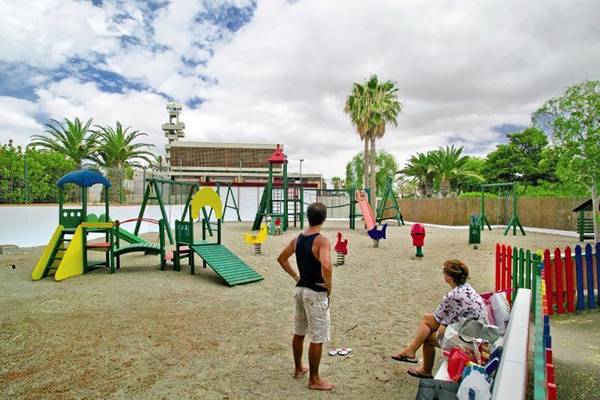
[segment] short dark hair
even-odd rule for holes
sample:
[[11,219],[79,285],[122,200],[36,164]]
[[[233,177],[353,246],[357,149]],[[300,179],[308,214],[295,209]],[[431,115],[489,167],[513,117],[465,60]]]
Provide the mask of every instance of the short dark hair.
[[322,224],[326,220],[327,214],[327,208],[323,203],[319,202],[314,202],[309,205],[307,209],[307,215],[310,226],[317,226]]
[[469,274],[469,270],[467,266],[462,261],[458,260],[448,260],[444,262],[443,271],[454,281],[456,285],[461,285],[465,283],[467,279]]

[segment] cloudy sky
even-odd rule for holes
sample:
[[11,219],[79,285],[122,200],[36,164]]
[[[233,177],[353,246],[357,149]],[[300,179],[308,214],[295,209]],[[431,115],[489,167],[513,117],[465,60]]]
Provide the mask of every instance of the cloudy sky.
[[353,82],[363,80],[373,73],[397,83],[404,108],[397,127],[390,127],[378,146],[389,151],[402,163],[410,154],[448,144],[464,145],[467,154],[484,154],[505,138],[504,134],[527,125],[532,111],[570,85],[586,79],[600,79],[600,1],[465,1],[264,0],[82,1],[58,0],[0,0],[0,144],[12,139],[19,144],[26,143],[30,135],[40,133],[48,118],[93,118],[97,124],[113,124],[117,120],[150,134],[149,140],[164,153],[164,139],[160,126],[167,118],[165,104],[172,99],[185,105],[181,119],[187,124],[186,140],[206,141],[284,143],[293,172],[304,158],[303,171],[331,176],[344,174],[344,164],[363,147],[342,109]]

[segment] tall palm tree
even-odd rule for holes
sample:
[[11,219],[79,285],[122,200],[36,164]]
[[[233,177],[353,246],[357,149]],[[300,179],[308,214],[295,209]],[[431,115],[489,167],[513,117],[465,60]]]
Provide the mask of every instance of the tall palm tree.
[[398,89],[393,81],[379,82],[377,75],[373,75],[362,84],[354,82],[351,92],[346,101],[344,110],[350,117],[351,121],[364,144],[365,172],[364,176],[365,186],[370,188],[370,200],[372,207],[376,208],[376,173],[375,169],[376,155],[376,140],[384,136],[387,124],[397,125],[397,118],[402,106],[398,98]]
[[151,158],[155,155],[151,152],[147,150],[155,145],[140,142],[134,143],[137,139],[148,134],[135,130],[131,130],[132,126],[124,129],[121,123],[117,120],[115,128],[108,126],[101,126],[97,125],[99,137],[99,147],[94,159],[98,164],[107,170],[107,174],[116,190],[112,191],[113,195],[110,197],[123,201],[122,190],[122,181],[126,167],[142,167],[141,161],[151,164]]
[[443,197],[447,197],[451,190],[451,181],[463,179],[466,177],[471,177],[483,181],[483,178],[476,173],[466,170],[465,167],[469,157],[462,155],[463,147],[455,148],[453,145],[444,147],[432,152],[431,155],[434,173],[439,181],[440,187],[440,192]]
[[40,147],[59,152],[74,162],[79,169],[84,161],[93,159],[93,156],[98,146],[99,134],[89,128],[94,120],[90,119],[84,124],[78,117],[73,121],[66,118],[64,126],[59,120],[51,119],[50,122],[45,124],[45,135],[33,135],[31,145],[35,147]]

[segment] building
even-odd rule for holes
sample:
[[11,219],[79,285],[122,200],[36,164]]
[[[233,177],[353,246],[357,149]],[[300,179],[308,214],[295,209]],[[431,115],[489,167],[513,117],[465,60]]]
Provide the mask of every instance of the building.
[[[283,144],[267,143],[233,143],[191,142],[178,140],[185,137],[185,124],[179,121],[180,105],[173,103],[168,103],[167,108],[169,115],[169,122],[162,125],[163,130],[168,141],[166,145],[167,160],[171,168],[167,174],[176,180],[193,182],[230,184],[237,186],[264,186],[267,180],[269,167],[268,160],[278,146],[284,150]],[[303,174],[301,178],[298,174],[293,174],[288,172],[288,177],[295,183],[300,184],[300,178],[305,187],[324,188],[324,180],[320,174]],[[282,175],[282,164],[275,164],[272,169],[275,175]]]

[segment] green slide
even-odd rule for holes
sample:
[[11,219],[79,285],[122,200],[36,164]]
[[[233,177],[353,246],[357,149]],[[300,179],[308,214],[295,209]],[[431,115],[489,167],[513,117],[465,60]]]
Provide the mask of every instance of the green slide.
[[147,243],[147,241],[136,235],[119,227],[118,230],[118,234],[120,239],[132,244],[138,244]]
[[227,285],[231,286],[259,281],[265,279],[251,268],[243,261],[223,245],[196,245],[191,247],[195,253],[199,255],[226,283]]

